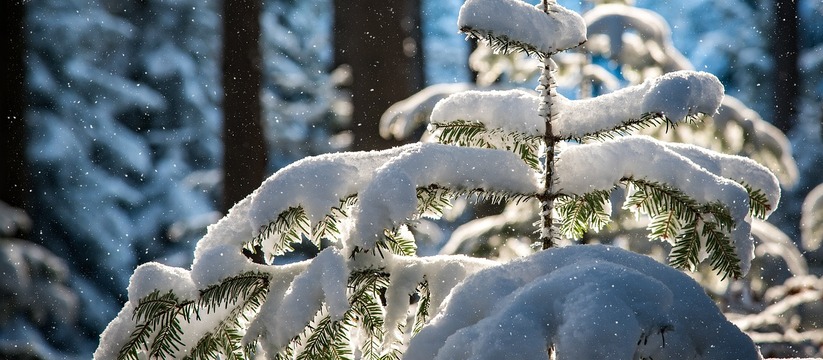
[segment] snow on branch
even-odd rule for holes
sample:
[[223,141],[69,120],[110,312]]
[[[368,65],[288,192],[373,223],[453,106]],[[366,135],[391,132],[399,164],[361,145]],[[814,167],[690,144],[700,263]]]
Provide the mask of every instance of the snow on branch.
[[705,72],[679,71],[648,80],[642,84],[625,88],[609,94],[582,100],[571,100],[558,95],[557,111],[561,115],[554,126],[555,134],[565,139],[579,139],[592,136],[597,136],[610,131],[626,132],[636,127],[648,127],[642,123],[645,116],[648,120],[659,117],[673,123],[698,114],[715,114],[724,96],[724,87],[715,76]]
[[692,359],[760,359],[758,350],[749,338],[725,318],[699,285],[686,275],[648,257],[617,248],[598,245],[582,245],[548,250],[476,273],[455,288],[441,312],[410,342],[405,359],[549,359],[547,349],[554,347],[556,358],[573,359],[687,358]]
[[249,211],[250,225],[252,229],[259,230],[274,222],[280,214],[291,208],[301,207],[311,226],[316,224],[343,200],[360,192],[369,181],[375,170],[392,158],[415,146],[411,145],[380,151],[336,153],[310,157],[296,162],[282,169],[267,179],[251,196],[251,206]]
[[[569,147],[560,154],[557,163],[556,187],[561,194],[581,196],[594,191],[610,190],[622,181],[629,180],[635,182],[640,181],[643,185],[664,184],[711,210],[710,204],[718,203],[728,210],[731,240],[734,245],[734,254],[725,254],[728,260],[739,260],[740,273],[745,274],[748,270],[753,254],[753,245],[750,235],[750,224],[747,218],[750,204],[748,191],[743,185],[703,168],[700,164],[715,165],[711,168],[721,167],[720,157],[711,157],[707,152],[677,147],[683,150],[684,155],[673,150],[671,145],[649,137],[633,136],[611,141]],[[717,209],[710,211],[722,229],[725,222],[725,210]],[[732,174],[746,177],[742,181],[765,185],[757,177],[761,175],[756,172],[750,177],[745,174]],[[737,275],[736,264],[726,263],[733,268],[732,275]],[[708,228],[705,232],[715,234],[714,228]],[[766,181],[766,191],[773,190]],[[716,244],[726,245],[721,238]],[[723,161],[733,161],[723,157]],[[699,239],[698,235],[694,233],[694,238]]]
[[[421,283],[426,283],[427,294],[423,294],[420,300],[426,302],[427,309],[423,312],[418,312],[416,321],[422,325],[428,320],[432,312],[438,309],[454,287],[468,276],[482,269],[498,265],[495,261],[485,259],[460,256],[447,256],[441,255],[428,257],[396,256],[388,262],[384,270],[390,274],[390,285],[385,294],[386,303],[383,326],[385,336],[383,340],[382,348],[387,349],[400,340],[398,329],[405,325],[409,309],[410,295],[416,294]],[[406,332],[414,330],[406,328]]]
[[[623,133],[664,122],[676,122],[698,114],[714,114],[722,102],[724,88],[716,77],[706,72],[679,71],[646,81],[642,84],[622,89],[615,92],[584,100],[570,100],[558,93],[556,100],[557,119],[553,123],[553,133],[564,139],[579,139],[587,137],[601,137],[611,132]],[[535,92],[520,89],[501,91],[468,91],[452,95],[437,103],[431,115],[431,124],[436,127],[462,120],[481,123],[487,129],[500,129],[506,132],[522,134],[526,136],[542,136],[545,131],[545,121],[536,111],[541,101]]]
[[[743,104],[739,99],[726,95],[717,114],[711,116],[715,127],[721,131],[730,131],[731,126],[738,126],[743,133],[744,140],[742,145],[737,145],[737,149],[732,148],[731,153],[745,153],[754,160],[766,166],[773,171],[778,178],[784,185],[791,187],[795,185],[798,179],[798,169],[792,154],[792,146],[785,134],[773,125],[766,121],[755,111]],[[732,137],[728,139],[720,139],[729,143]],[[710,141],[718,141],[715,137]]]
[[442,99],[450,95],[460,92],[476,88],[476,85],[468,83],[445,83],[431,85],[402,101],[395,103],[386,110],[381,117],[379,130],[382,137],[389,138],[404,139],[411,135],[422,124],[427,122],[431,114],[433,107]]
[[383,238],[384,230],[395,227],[405,220],[410,219],[417,213],[418,197],[417,189],[432,185],[449,190],[479,190],[484,192],[526,196],[534,195],[541,189],[532,171],[516,154],[503,150],[469,148],[430,143],[426,144],[418,143],[393,159],[377,170],[372,180],[360,194],[357,208],[354,213],[355,225],[349,239],[350,245],[357,247],[372,248]]
[[268,295],[257,316],[249,326],[249,330],[244,339],[244,343],[251,343],[259,337],[263,336],[262,343],[267,350],[277,353],[295,337],[301,334],[324,306],[333,321],[341,320],[349,307],[346,288],[349,274],[345,258],[337,248],[325,248],[306,266],[292,267],[300,273],[292,272],[273,278]]
[[586,41],[586,29],[584,21],[580,15],[559,5],[554,1],[549,1],[549,10],[545,13],[541,5],[534,6],[519,0],[467,0],[459,11],[458,24],[460,31],[482,39],[487,39],[493,47],[504,52],[511,50],[519,50],[529,53],[534,52],[544,56],[580,45]]
[[781,193],[779,182],[776,176],[764,166],[746,157],[723,154],[693,145],[678,143],[665,143],[668,148],[689,159],[699,166],[722,177],[733,180],[745,187],[750,195],[750,206],[754,217],[765,219],[777,209]]
[[523,89],[514,89],[510,90],[478,91],[466,91],[452,95],[437,103],[432,112],[430,122],[433,126],[440,126],[460,120],[481,123],[487,129],[499,129],[509,133],[518,133],[527,136],[542,136],[545,130],[544,120],[535,110],[540,106],[540,100],[535,92]]

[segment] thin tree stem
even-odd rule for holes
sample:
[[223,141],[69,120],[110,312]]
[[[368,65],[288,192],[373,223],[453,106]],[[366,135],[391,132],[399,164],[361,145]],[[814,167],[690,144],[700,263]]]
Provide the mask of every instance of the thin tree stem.
[[543,67],[537,89],[540,93],[541,97],[541,104],[539,110],[540,115],[545,119],[545,132],[543,138],[545,146],[545,165],[543,177],[545,189],[543,194],[540,195],[541,207],[541,224],[540,239],[543,249],[547,249],[555,246],[554,239],[555,235],[552,212],[553,213],[555,195],[553,188],[554,183],[553,179],[555,168],[555,146],[558,140],[552,130],[552,123],[555,115],[553,107],[553,101],[556,94],[556,84],[553,73],[555,70],[556,65],[550,56],[546,55],[543,60]]

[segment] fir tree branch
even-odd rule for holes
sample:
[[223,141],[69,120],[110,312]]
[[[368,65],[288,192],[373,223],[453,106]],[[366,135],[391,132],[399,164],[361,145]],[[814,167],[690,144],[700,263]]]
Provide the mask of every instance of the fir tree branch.
[[[537,48],[530,44],[510,39],[506,35],[496,36],[493,32],[480,29],[475,29],[465,26],[460,29],[460,32],[478,40],[486,40],[490,48],[492,48],[496,53],[508,54],[516,51],[524,53],[529,56],[534,55],[540,60],[548,57],[553,54],[539,51]],[[556,49],[555,52],[559,52],[573,48],[581,45],[583,43],[566,48],[560,49]]]
[[625,184],[630,184],[634,191],[626,200],[624,207],[647,213],[653,219],[649,225],[650,237],[665,240],[674,238],[674,247],[670,255],[670,261],[673,266],[688,269],[694,269],[698,263],[701,239],[705,239],[712,267],[724,276],[731,276],[735,278],[741,276],[740,261],[735,252],[728,234],[735,226],[733,218],[725,206],[716,202],[701,205],[681,191],[665,184],[630,178],[625,178],[620,180]]
[[[181,301],[172,291],[162,294],[157,290],[140,300],[134,311],[133,318],[138,324],[118,354],[118,359],[138,360],[140,349],[148,351],[151,358],[161,358],[177,349],[179,345],[183,345],[180,337],[181,329],[179,323],[178,315],[182,315],[188,320],[193,308],[194,301]],[[150,343],[149,339],[154,335],[154,339]]]
[[266,238],[278,237],[269,253],[280,255],[293,251],[293,244],[300,244],[304,237],[319,247],[322,239],[328,239],[333,242],[338,242],[341,236],[340,227],[340,221],[348,216],[347,210],[357,202],[357,197],[355,193],[341,200],[339,206],[331,208],[321,221],[316,224],[310,224],[308,217],[302,207],[291,207],[278,215],[276,219],[260,229],[257,235],[243,246],[247,249],[254,250],[254,246],[260,246]]
[[269,275],[255,272],[247,272],[233,277],[224,279],[220,284],[210,286],[200,292],[197,307],[211,312],[223,304],[227,305],[231,302],[237,299],[255,299],[252,295],[256,295],[259,291],[268,289],[269,283]]
[[706,245],[712,267],[722,275],[722,280],[729,276],[735,279],[739,278],[742,274],[739,257],[737,255],[727,233],[718,229],[718,224],[711,222],[706,222],[703,226],[701,234],[706,240]]
[[772,207],[768,200],[767,196],[759,189],[754,189],[749,185],[745,183],[741,183],[749,194],[750,215],[757,218],[764,219]]
[[360,348],[364,359],[370,359],[377,360],[381,359],[381,344],[384,336],[383,329],[383,309],[381,305],[383,295],[389,284],[389,274],[382,271],[369,269],[362,271],[354,272],[349,279],[349,286],[354,290],[350,300],[352,314],[357,318],[361,330],[365,332],[365,338]]
[[248,315],[258,311],[266,297],[269,287],[269,275],[255,272],[249,272],[223,280],[220,284],[211,286],[201,292],[197,304],[198,309],[205,308],[207,312],[213,312],[219,307],[235,305],[214,329],[199,339],[197,343],[186,358],[194,360],[205,359],[218,359],[221,355],[226,359],[239,359],[250,358],[254,351],[254,343],[242,346],[243,334],[241,330],[250,320]]
[[[615,138],[621,136],[631,135],[641,130],[665,125],[665,132],[668,132],[670,127],[675,128],[679,123],[671,120],[659,113],[644,113],[640,118],[634,119],[628,119],[613,128],[593,133],[589,133],[581,135],[561,137],[564,140],[574,140],[583,143],[591,141],[602,141]],[[699,114],[690,115],[683,121],[687,123],[693,123],[701,119]]]
[[671,265],[677,268],[694,271],[699,264],[699,254],[701,242],[697,230],[697,224],[695,220],[694,222],[685,226],[675,239],[674,245],[669,256]]
[[332,360],[347,359],[352,359],[353,354],[348,345],[350,341],[348,334],[350,328],[354,326],[351,316],[344,315],[344,319],[340,321],[333,321],[329,315],[325,315],[313,326],[313,330],[306,340],[306,345],[298,355],[296,360],[328,359]]
[[414,326],[412,330],[412,335],[415,335],[420,332],[425,325],[429,319],[430,313],[430,308],[431,296],[429,288],[428,281],[426,280],[419,284],[418,289],[418,293],[421,294],[418,307],[415,316],[415,322]]
[[437,134],[438,142],[452,145],[495,149],[499,148],[497,144],[502,145],[505,150],[515,153],[528,165],[536,170],[540,169],[538,154],[541,137],[537,136],[507,132],[500,129],[488,129],[483,123],[475,121],[457,120],[445,123],[431,123],[432,132]]
[[490,31],[476,30],[469,27],[463,27],[459,31],[478,40],[486,40],[490,48],[497,53],[508,54],[517,51],[522,52],[528,55],[536,55],[540,60],[549,55],[538,51],[533,45],[509,39],[507,36],[497,36]]
[[437,218],[442,216],[444,210],[450,206],[452,200],[462,196],[472,198],[476,201],[485,201],[493,203],[513,202],[518,203],[525,202],[537,195],[535,194],[521,194],[490,190],[478,188],[471,189],[447,188],[437,184],[430,184],[429,186],[417,188],[417,197],[418,201],[417,214],[425,214]]
[[416,255],[417,247],[414,238],[406,238],[396,229],[384,231],[384,237],[382,241],[377,242],[377,246],[381,247],[395,254],[408,256],[412,256]]
[[561,234],[570,238],[579,239],[583,237],[586,231],[590,229],[598,231],[604,227],[611,221],[610,214],[606,212],[606,205],[609,201],[610,191],[595,191],[581,196],[560,196],[556,199],[555,210],[559,216],[560,224],[559,230]]
[[660,239],[664,240],[675,239],[681,228],[681,224],[676,212],[672,211],[666,211],[658,214],[652,217],[648,227],[651,231],[648,236],[653,239]]

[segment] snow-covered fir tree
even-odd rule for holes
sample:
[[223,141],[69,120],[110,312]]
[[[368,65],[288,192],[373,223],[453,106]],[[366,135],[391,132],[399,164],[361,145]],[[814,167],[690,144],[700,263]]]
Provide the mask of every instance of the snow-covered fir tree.
[[[430,120],[437,143],[417,143],[382,151],[331,154],[303,159],[277,172],[215,224],[198,243],[190,270],[151,262],[137,268],[130,281],[128,302],[102,335],[96,359],[251,357],[255,354],[275,359],[357,358],[362,359],[498,359],[503,358],[556,359],[760,359],[753,342],[726,319],[692,279],[669,266],[615,247],[595,246],[554,247],[557,239],[604,227],[611,219],[610,193],[619,186],[629,193],[624,209],[651,216],[650,234],[673,243],[670,265],[690,270],[705,257],[722,276],[740,277],[748,271],[753,252],[750,230],[751,217],[764,218],[777,207],[780,191],[776,177],[765,167],[745,158],[641,136],[623,136],[630,130],[694,120],[698,114],[715,114],[723,97],[723,86],[713,74],[679,70],[609,94],[583,100],[570,100],[556,92],[554,54],[586,42],[585,22],[579,15],[547,0],[536,6],[517,0],[468,0],[460,10],[459,29],[487,42],[500,51],[523,51],[539,59],[541,75],[536,90],[466,91],[449,97],[436,104]],[[460,196],[533,206],[541,221],[535,225],[535,243],[546,250],[506,264],[460,256],[417,257],[411,227],[419,217],[440,215],[452,199]],[[323,248],[314,259],[283,265],[272,260],[305,238]],[[268,263],[256,265],[243,256],[242,249],[256,246],[263,248]]]

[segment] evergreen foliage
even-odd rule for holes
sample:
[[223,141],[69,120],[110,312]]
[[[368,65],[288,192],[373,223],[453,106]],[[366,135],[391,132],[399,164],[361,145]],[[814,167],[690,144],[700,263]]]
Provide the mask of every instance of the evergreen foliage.
[[[721,159],[756,175],[734,178],[705,164],[719,161],[706,152],[683,154],[656,140],[629,137],[622,144],[612,140],[632,130],[698,118],[700,111],[716,111],[723,86],[709,74],[681,73],[654,84],[656,92],[648,96],[636,88],[629,94],[645,105],[628,119],[616,119],[607,109],[592,110],[606,119],[591,126],[596,132],[557,134],[552,128],[564,115],[557,107],[554,52],[578,45],[575,35],[547,51],[489,28],[463,27],[464,32],[491,42],[499,51],[522,51],[536,55],[542,62],[538,89],[539,108],[506,110],[538,113],[537,133],[513,130],[493,120],[450,114],[432,125],[439,144],[414,144],[381,152],[339,154],[306,159],[274,175],[260,189],[241,202],[199,242],[192,271],[168,273],[184,285],[168,285],[173,291],[129,289],[140,302],[125,307],[133,313],[131,321],[112,322],[110,337],[122,337],[122,327],[130,327],[118,358],[249,358],[258,353],[274,359],[399,359],[410,339],[424,328],[454,286],[490,263],[463,257],[416,257],[417,245],[409,226],[422,216],[438,217],[459,197],[503,203],[539,204],[538,242],[545,248],[553,246],[557,237],[581,238],[588,230],[599,230],[611,223],[611,191],[622,186],[628,193],[623,208],[650,216],[649,237],[674,242],[670,265],[691,270],[700,262],[700,252],[705,251],[713,268],[724,276],[740,277],[746,270],[747,214],[764,217],[776,207],[776,181],[766,169],[736,158]],[[273,264],[273,257],[291,251],[293,243],[306,240],[324,248],[316,258],[293,264]],[[607,160],[590,158],[576,149],[635,149],[625,154],[630,163],[647,162],[637,166],[613,169]],[[544,1],[541,7],[519,7],[517,11],[538,12],[538,19],[561,17],[560,24],[583,22],[553,1]],[[263,248],[267,264],[251,264],[238,253],[240,248]],[[683,165],[679,179],[654,170],[670,169],[672,159]],[[518,0],[469,0],[467,4],[507,5]],[[669,105],[667,96],[685,98],[682,109]],[[649,157],[636,149],[665,152],[666,157]],[[733,198],[722,191],[738,189],[749,198]],[[139,283],[148,271],[138,268],[131,283]],[[575,171],[581,175],[571,180],[563,178],[560,173]],[[687,181],[711,178],[696,188]],[[188,290],[192,300],[175,294]],[[104,335],[103,344],[118,342]],[[199,326],[205,331],[186,334]],[[560,26],[558,32],[577,30]],[[683,112],[679,119],[666,117]]]

